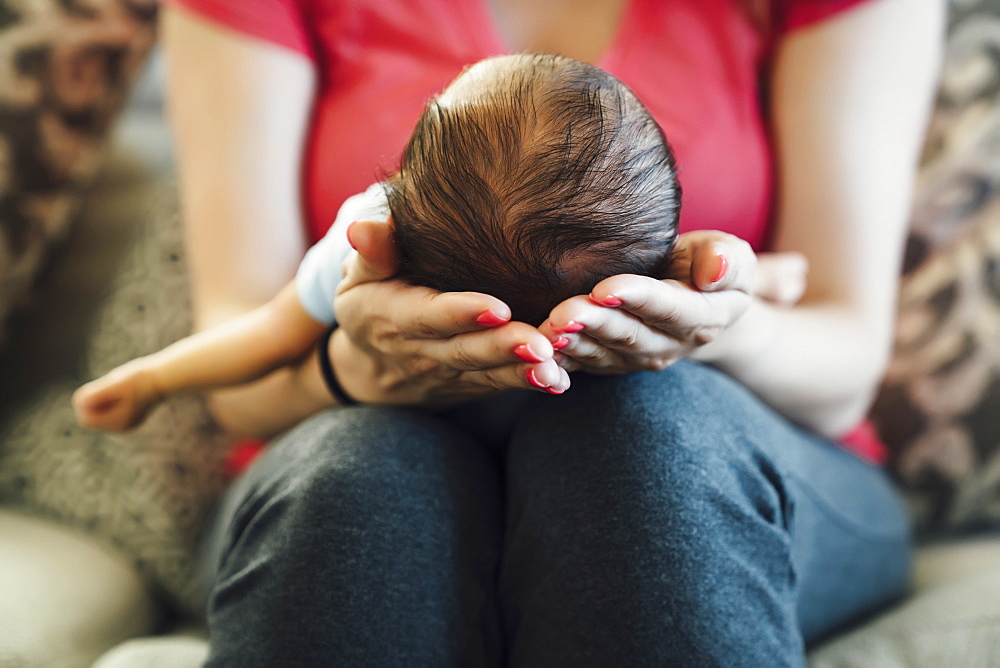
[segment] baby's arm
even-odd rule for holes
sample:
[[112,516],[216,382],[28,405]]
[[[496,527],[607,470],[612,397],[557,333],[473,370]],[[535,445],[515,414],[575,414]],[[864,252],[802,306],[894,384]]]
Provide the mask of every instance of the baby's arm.
[[72,397],[78,423],[87,427],[116,431],[122,431],[138,425],[159,401],[173,394],[240,384],[254,380],[303,356],[320,337],[327,327],[310,316],[301,304],[293,281],[268,303],[233,320],[185,338],[158,352],[129,362],[78,389]]

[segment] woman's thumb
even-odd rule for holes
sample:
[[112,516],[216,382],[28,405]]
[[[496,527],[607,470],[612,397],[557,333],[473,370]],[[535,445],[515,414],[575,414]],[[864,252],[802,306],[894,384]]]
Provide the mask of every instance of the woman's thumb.
[[358,254],[353,257],[349,257],[344,266],[344,288],[362,283],[387,279],[392,277],[398,272],[401,260],[395,238],[395,234],[390,221],[376,221],[364,220],[351,223],[346,230],[348,241]]

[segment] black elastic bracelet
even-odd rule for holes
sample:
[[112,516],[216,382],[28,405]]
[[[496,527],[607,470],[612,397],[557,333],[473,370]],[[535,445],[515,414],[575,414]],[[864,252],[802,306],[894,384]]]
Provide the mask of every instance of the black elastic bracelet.
[[327,389],[340,406],[356,405],[358,402],[347,394],[338,381],[331,362],[329,352],[329,342],[338,327],[338,323],[334,323],[318,343],[318,355],[320,367]]

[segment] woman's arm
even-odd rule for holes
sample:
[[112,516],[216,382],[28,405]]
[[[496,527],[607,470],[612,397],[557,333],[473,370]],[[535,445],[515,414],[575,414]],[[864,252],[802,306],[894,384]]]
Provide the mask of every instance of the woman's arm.
[[[182,10],[166,7],[161,25],[168,64],[169,108],[178,151],[182,199],[192,271],[197,328],[204,329],[245,314],[271,298],[292,277],[305,249],[301,191],[302,156],[318,77],[310,60],[289,50],[218,27]],[[477,318],[485,311],[510,311],[501,303],[484,295],[460,294],[443,295],[385,280],[391,273],[356,271],[367,264],[355,257],[347,262],[349,280],[338,298],[338,316],[342,325],[332,357],[342,384],[358,399],[382,403],[447,403],[507,388],[566,389],[569,377],[553,363],[549,342],[533,328]],[[332,404],[313,353],[297,364],[290,365],[246,387],[214,392],[211,403],[216,420],[231,432],[267,437]],[[376,328],[385,333],[373,346],[365,338]],[[358,346],[344,340],[344,331],[354,332]]]
[[775,250],[798,250],[808,258],[810,269],[806,295],[798,308],[781,310],[756,299],[741,320],[703,354],[790,416],[829,435],[838,435],[859,423],[882,376],[891,348],[896,296],[914,177],[939,65],[944,3],[928,0],[877,0],[810,29],[792,32],[776,51],[772,105],[779,180]]
[[314,63],[301,54],[212,24],[184,10],[167,5],[161,22],[162,39],[167,59],[167,91],[168,109],[177,151],[182,204],[193,279],[197,327],[204,328],[261,305],[275,295],[291,278],[306,249],[301,198],[301,168],[316,84]]
[[[809,264],[808,292],[796,308],[785,308],[755,298],[742,303],[730,288],[753,283],[730,276],[712,286],[703,277],[689,281],[702,289],[720,292],[691,294],[675,281],[660,282],[624,276],[608,278],[594,289],[594,301],[561,304],[542,328],[551,338],[568,319],[586,324],[590,338],[569,334],[568,365],[617,371],[654,368],[686,354],[720,366],[790,418],[823,433],[837,437],[861,420],[883,371],[890,348],[895,299],[912,184],[939,61],[943,8],[937,1],[876,0],[816,26],[789,34],[776,53],[772,104],[779,171],[778,227],[774,250],[802,252]],[[731,271],[745,271],[745,249],[720,239],[714,246],[733,258]],[[623,301],[614,310],[596,305],[611,296]],[[583,347],[589,357],[583,365],[571,358]],[[611,352],[598,355],[595,343]],[[642,348],[642,357],[625,351]]]
[[[177,151],[181,198],[191,270],[196,329],[206,329],[251,311],[268,301],[291,279],[306,247],[301,200],[301,165],[316,83],[315,67],[307,57],[271,43],[245,36],[209,22],[187,11],[167,5],[162,12],[161,34],[168,65],[167,92],[169,113]],[[213,393],[212,410],[221,424],[234,432],[267,435],[293,423],[292,414],[307,415],[321,405],[314,401],[303,404],[291,398],[303,396],[303,386],[321,390],[301,368],[291,366],[246,387]],[[314,357],[305,364],[316,365]]]

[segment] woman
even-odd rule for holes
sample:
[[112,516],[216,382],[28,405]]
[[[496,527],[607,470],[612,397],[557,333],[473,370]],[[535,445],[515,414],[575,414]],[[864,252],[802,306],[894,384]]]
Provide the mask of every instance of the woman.
[[[351,228],[354,246],[335,300],[340,327],[330,342],[331,369],[348,397],[368,405],[326,411],[279,440],[235,485],[216,531],[218,560],[209,607],[211,665],[621,665],[802,665],[806,643],[901,593],[908,569],[906,517],[881,472],[835,443],[861,421],[887,357],[909,192],[934,76],[942,10],[938,3],[884,0],[775,3],[766,13],[728,0],[541,2],[223,2],[180,0],[165,15],[164,28],[199,327],[226,320],[263,302],[292,275],[308,240],[318,238],[344,198],[390,167],[423,101],[469,63],[501,51],[548,51],[596,63],[622,79],[644,100],[675,146],[685,193],[681,229],[721,229],[739,236],[693,231],[679,240],[690,261],[679,281],[616,276],[558,306],[539,329],[508,320],[507,306],[484,294],[441,294],[391,281],[396,263],[388,227],[373,222]],[[331,403],[313,355],[296,368],[213,399],[216,415],[235,432],[268,435]],[[751,249],[802,252],[811,266],[806,294],[794,309],[753,297],[756,279]],[[309,386],[312,400],[288,405],[288,384]],[[528,365],[512,351],[523,344],[542,361]]]

